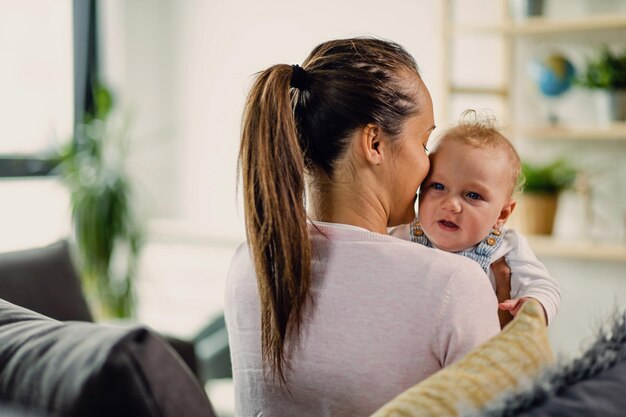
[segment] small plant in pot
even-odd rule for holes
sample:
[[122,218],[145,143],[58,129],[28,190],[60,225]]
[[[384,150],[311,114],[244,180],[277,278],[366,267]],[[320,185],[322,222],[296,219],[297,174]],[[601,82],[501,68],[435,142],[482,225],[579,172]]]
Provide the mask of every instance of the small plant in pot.
[[522,174],[524,178],[522,199],[523,215],[523,221],[525,232],[531,234],[543,234],[548,235],[552,234],[559,194],[564,190],[572,186],[576,177],[576,170],[562,158],[546,164],[537,164],[526,162],[522,162]]
[[599,116],[607,122],[621,122],[626,121],[626,48],[620,53],[613,52],[607,45],[603,45],[600,51],[595,57],[587,59],[586,65],[583,72],[577,81],[582,86],[599,92],[598,97],[600,106],[598,110]]

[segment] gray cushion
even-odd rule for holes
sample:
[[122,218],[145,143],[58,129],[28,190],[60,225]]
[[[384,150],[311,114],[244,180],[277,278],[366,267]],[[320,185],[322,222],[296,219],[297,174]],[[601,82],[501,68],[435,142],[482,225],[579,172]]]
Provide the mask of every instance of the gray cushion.
[[17,407],[12,405],[0,404],[0,417],[51,417],[50,415],[46,415],[35,411],[26,409],[22,407]]
[[79,322],[59,322],[22,308],[0,300],[0,400],[30,407],[40,411],[62,416],[124,416],[147,417],[214,416],[210,402],[196,380],[169,346],[151,331],[145,327],[124,328]]
[[470,410],[462,416],[467,417],[581,417],[620,417],[626,415],[626,312],[614,315],[607,323],[607,327],[599,331],[594,342],[578,357],[571,360],[561,360],[516,392],[512,392],[488,405],[482,410]]
[[[63,321],[93,321],[86,299],[83,295],[79,275],[73,263],[68,244],[64,239],[48,246],[12,252],[0,253],[0,298],[52,318]],[[166,339],[183,359],[192,372],[199,373],[194,343],[165,335]]]
[[520,413],[518,417],[623,417],[626,413],[626,360],[590,379],[579,382],[563,389],[555,395],[548,398],[542,403],[524,412]]
[[83,295],[80,280],[71,258],[67,242],[63,240],[45,247],[37,248],[0,254],[0,298],[58,320],[94,321]]

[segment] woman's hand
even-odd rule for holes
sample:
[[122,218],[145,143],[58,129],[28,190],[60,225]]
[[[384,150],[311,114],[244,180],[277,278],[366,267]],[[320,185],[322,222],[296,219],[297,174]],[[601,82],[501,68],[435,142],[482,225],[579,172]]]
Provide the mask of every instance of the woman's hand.
[[498,315],[501,328],[502,328],[512,320],[513,316],[506,306],[509,306],[504,302],[511,301],[511,270],[503,257],[491,264],[491,267],[494,273],[496,282],[496,294],[499,304]]

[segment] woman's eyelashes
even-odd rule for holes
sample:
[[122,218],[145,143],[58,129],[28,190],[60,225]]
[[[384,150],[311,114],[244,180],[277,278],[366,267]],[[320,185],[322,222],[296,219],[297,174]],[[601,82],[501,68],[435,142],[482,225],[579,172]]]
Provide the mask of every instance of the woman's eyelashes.
[[[428,153],[429,155],[430,151],[427,146],[430,140],[430,132],[427,137],[423,140],[423,144],[422,145],[427,155]],[[432,131],[431,132],[432,134]]]

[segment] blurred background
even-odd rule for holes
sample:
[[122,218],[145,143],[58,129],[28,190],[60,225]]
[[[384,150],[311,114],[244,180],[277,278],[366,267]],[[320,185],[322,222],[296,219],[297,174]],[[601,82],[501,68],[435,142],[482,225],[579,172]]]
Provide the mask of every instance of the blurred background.
[[[226,275],[232,254],[245,237],[242,207],[237,187],[237,155],[243,103],[255,73],[276,63],[300,64],[314,46],[331,38],[371,35],[401,43],[416,59],[434,101],[437,130],[457,120],[465,108],[487,109],[511,138],[522,155],[529,180],[512,225],[525,230],[535,252],[562,285],[562,303],[558,318],[550,327],[552,345],[563,354],[574,354],[611,311],[626,305],[626,116],[620,105],[626,107],[626,2],[618,0],[468,0],[320,1],[175,0],[0,0],[0,128],[0,253],[41,247],[63,239],[68,240],[96,319],[125,316],[167,334],[201,342],[197,335],[219,331]],[[226,372],[209,372],[203,381],[222,416],[232,413],[232,385]],[[208,342],[195,349],[223,353],[224,346],[209,346]],[[96,294],[111,290],[109,298]],[[104,251],[95,236],[103,237]]]

